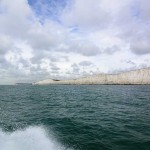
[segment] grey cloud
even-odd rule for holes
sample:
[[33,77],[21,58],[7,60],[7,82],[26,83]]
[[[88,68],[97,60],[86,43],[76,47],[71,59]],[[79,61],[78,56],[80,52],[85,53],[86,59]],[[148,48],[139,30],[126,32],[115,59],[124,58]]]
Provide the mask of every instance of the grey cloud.
[[3,55],[9,51],[13,45],[13,44],[8,36],[2,35],[0,35],[0,55]]
[[101,53],[99,49],[96,45],[91,45],[85,44],[87,45],[79,45],[79,47],[76,47],[78,48],[74,50],[79,53],[80,53],[85,56],[94,56],[100,53]]
[[58,48],[57,51],[64,52],[68,53],[67,52],[71,53],[71,52],[80,54],[84,56],[90,57],[91,56],[95,56],[101,53],[100,49],[97,46],[90,42],[84,41],[75,41],[73,44],[72,41],[69,42],[71,43],[64,45],[66,46],[60,47]]
[[74,63],[70,66],[73,68],[77,67],[79,66],[75,63]]
[[49,73],[51,74],[55,75],[53,74],[58,75],[59,74],[58,70],[53,70]]
[[37,76],[39,75],[40,77],[43,73],[44,74],[48,75],[50,73],[45,69],[40,67],[42,66],[38,65],[35,67],[36,66],[31,66],[30,69],[30,74],[34,76],[38,75]]
[[44,51],[36,51],[35,50],[34,55],[31,59],[31,63],[36,64],[40,64],[43,59],[46,59],[50,61],[51,62],[69,62],[69,60],[68,56],[62,55],[57,54],[56,56],[56,54],[52,52],[46,51],[42,50]]
[[136,65],[136,63],[132,62],[134,61],[129,60],[127,61],[126,62],[126,63],[132,65]]
[[23,58],[20,58],[19,61],[19,63],[21,63],[24,69],[25,68],[30,68],[31,65],[29,61]]
[[85,67],[93,65],[93,63],[89,61],[82,61],[78,64],[81,66],[85,66]]
[[69,62],[70,61],[68,56],[62,56],[61,59],[66,62]]
[[42,63],[41,62],[41,60],[46,57],[46,56],[45,52],[38,52],[34,53],[34,55],[31,59],[31,63],[36,64]]
[[51,68],[51,70],[55,71],[59,71],[61,69],[59,67],[54,64],[50,64]]
[[103,53],[105,53],[111,55],[120,50],[118,46],[116,45],[115,45],[111,47],[106,47],[108,48],[104,49]]
[[[44,31],[40,31],[34,30],[36,31],[29,31],[29,33],[27,35],[27,40],[29,44],[29,46],[30,44],[32,48],[36,50],[45,50],[49,51],[53,50],[58,43],[58,39],[55,37],[57,37],[56,33],[54,36],[53,33],[49,32],[51,33],[47,33],[43,30]],[[42,30],[42,28],[39,28],[39,30]]]
[[0,55],[0,65],[1,67],[6,63],[6,59],[2,56],[4,55]]
[[150,41],[148,37],[146,37],[146,35],[141,36],[143,37],[136,37],[138,38],[134,37],[136,38],[132,40],[130,46],[131,51],[136,54],[139,55],[147,54],[150,53]]
[[149,7],[150,9],[150,2],[146,0],[141,0],[143,1],[139,1],[139,12],[140,10],[139,17],[140,17],[144,20],[142,21],[146,21],[149,22],[150,20],[150,15],[149,17],[150,11]]
[[76,75],[80,73],[80,69],[78,65],[75,63],[71,65],[72,70],[71,74]]

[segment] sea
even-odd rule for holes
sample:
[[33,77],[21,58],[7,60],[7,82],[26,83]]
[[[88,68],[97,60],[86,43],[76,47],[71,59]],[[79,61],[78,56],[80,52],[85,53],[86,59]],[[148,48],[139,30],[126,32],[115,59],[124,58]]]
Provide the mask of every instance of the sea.
[[9,85],[0,86],[0,150],[150,150],[150,85],[56,85],[38,86],[19,85],[17,86]]

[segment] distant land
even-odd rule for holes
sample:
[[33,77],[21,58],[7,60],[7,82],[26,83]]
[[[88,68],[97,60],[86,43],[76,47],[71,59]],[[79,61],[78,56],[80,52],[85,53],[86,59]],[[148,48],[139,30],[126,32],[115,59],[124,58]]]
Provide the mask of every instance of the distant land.
[[50,79],[39,81],[35,83],[32,84],[36,85],[41,85],[58,84],[74,85],[91,84],[118,84],[122,85],[137,84],[142,84],[140,85],[146,84],[150,85],[150,68],[145,68],[143,69],[134,70],[130,71],[124,72],[117,74],[101,74],[89,76],[76,79],[66,80],[58,80]]
[[32,85],[32,83],[17,83],[14,85]]

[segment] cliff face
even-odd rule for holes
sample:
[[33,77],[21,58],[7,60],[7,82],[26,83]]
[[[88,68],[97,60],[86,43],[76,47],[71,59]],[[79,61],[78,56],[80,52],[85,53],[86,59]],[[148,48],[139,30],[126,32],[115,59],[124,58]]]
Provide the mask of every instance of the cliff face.
[[39,85],[54,84],[150,84],[150,68],[146,68],[148,69],[143,69],[131,71],[114,75],[108,74],[102,74],[86,77],[73,80],[67,80],[55,81],[50,79],[37,82],[35,84]]

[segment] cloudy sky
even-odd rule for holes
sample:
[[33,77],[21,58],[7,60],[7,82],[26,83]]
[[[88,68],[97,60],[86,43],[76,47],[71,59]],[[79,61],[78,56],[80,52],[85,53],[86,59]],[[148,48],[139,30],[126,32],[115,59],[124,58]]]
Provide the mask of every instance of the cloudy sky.
[[73,78],[100,73],[116,73],[122,71],[146,67],[150,66],[150,0],[0,0],[0,84],[12,84],[16,82],[32,82],[44,79],[51,78],[63,79],[66,78]]

